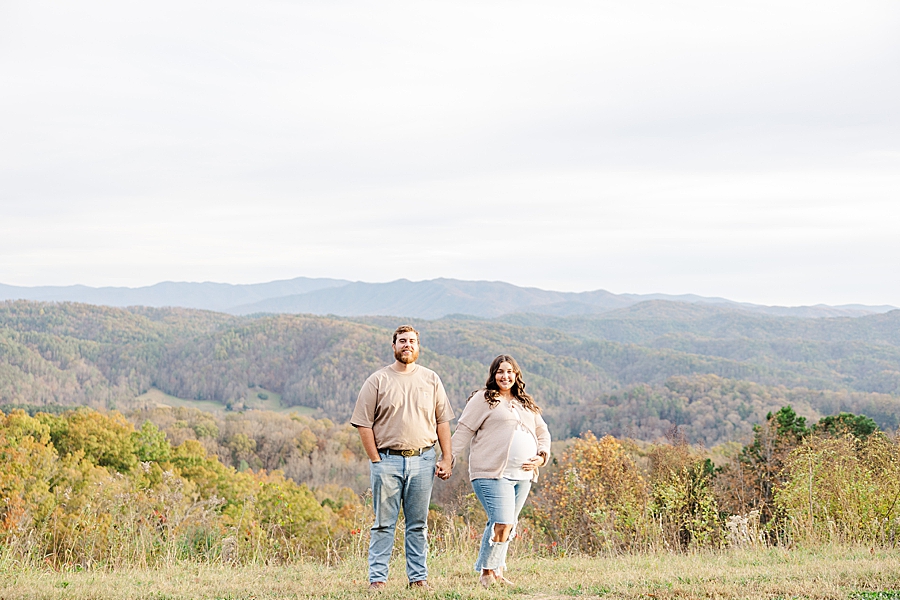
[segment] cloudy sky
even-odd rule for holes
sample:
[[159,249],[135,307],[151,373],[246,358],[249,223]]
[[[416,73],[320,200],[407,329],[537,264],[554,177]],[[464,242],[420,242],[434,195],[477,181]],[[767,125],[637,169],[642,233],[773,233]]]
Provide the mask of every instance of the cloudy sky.
[[302,276],[378,281],[437,278],[487,279],[568,291],[697,293],[766,304],[859,303],[900,305],[900,7],[898,1],[732,2],[497,2],[157,1],[153,2],[0,0],[0,283],[23,285],[146,285],[165,280],[247,283]]

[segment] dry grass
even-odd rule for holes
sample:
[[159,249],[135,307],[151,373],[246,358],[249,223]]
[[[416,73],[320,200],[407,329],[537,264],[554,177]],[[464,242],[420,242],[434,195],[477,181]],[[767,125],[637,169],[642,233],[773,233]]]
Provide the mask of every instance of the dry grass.
[[[481,590],[470,567],[474,557],[435,556],[431,560],[431,581],[436,591],[428,593],[406,590],[402,562],[395,560],[387,590],[377,597],[458,599],[465,598],[588,598],[641,599],[706,598],[739,599],[807,598],[811,599],[900,598],[900,593],[883,593],[900,589],[900,551],[834,547],[809,550],[764,549],[686,554],[666,553],[599,558],[515,559],[508,574],[518,584],[514,588]],[[49,570],[21,570],[10,564],[0,565],[0,598],[6,600],[25,598],[68,599],[170,599],[195,598],[238,599],[327,598],[342,599],[367,598],[364,560],[351,560],[333,568],[314,564],[236,567],[184,564],[156,570],[57,572]]]

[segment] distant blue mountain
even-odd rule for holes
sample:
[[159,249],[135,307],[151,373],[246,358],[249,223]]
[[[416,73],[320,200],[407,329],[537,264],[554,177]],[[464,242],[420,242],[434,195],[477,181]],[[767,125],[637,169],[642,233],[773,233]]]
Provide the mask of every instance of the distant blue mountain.
[[653,300],[663,300],[685,304],[706,305],[778,316],[813,318],[830,317],[856,317],[895,310],[894,306],[867,306],[863,305],[779,307],[740,303],[721,298],[692,295],[641,294],[615,294],[604,290],[576,293],[521,287],[502,282],[438,279],[414,282],[405,279],[384,283],[351,282],[347,280],[299,277],[294,279],[244,285],[213,283],[165,282],[141,288],[72,286],[19,287],[0,284],[0,300],[22,299],[48,301],[72,301],[111,306],[167,306],[203,309],[242,315],[258,313],[297,313],[346,316],[380,315],[432,319],[454,314],[488,318],[511,314],[529,313],[562,317],[566,316],[598,314]]
[[895,310],[893,306],[848,305],[835,307],[823,305],[798,307],[770,307],[694,295],[636,294],[616,294],[603,290],[577,293],[548,291],[536,288],[522,288],[504,282],[470,281],[439,279],[416,282],[403,279],[386,283],[368,283],[360,282],[282,297],[268,299],[228,309],[232,314],[279,313],[332,314],[342,316],[388,315],[432,319],[454,314],[491,318],[513,313],[530,313],[558,316],[598,314],[652,300],[664,300],[689,304],[702,304],[779,316],[808,317],[856,317]]
[[462,314],[483,317],[492,317],[515,312],[533,312],[553,314],[596,312],[627,306],[635,302],[605,291],[570,293],[518,287],[504,282],[470,281],[443,279],[415,282],[402,279],[387,283],[353,283],[345,286],[266,300],[234,308],[229,311],[236,314],[265,313],[293,313],[332,314],[344,316],[391,315],[430,319],[439,318],[449,314]]
[[95,288],[81,285],[65,286],[20,287],[0,284],[0,300],[11,300],[20,299],[46,301],[71,301],[91,304],[122,307],[127,306],[180,307],[222,311],[240,305],[251,303],[270,298],[305,293],[325,288],[347,285],[349,281],[336,279],[299,277],[294,279],[242,285],[206,282],[199,283],[187,282],[163,282],[150,286],[134,288],[122,287],[105,287]]

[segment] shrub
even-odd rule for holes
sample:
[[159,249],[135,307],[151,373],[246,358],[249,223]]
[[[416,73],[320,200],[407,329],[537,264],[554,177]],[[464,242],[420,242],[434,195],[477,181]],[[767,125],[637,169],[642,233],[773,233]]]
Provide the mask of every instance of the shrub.
[[711,461],[702,457],[681,438],[676,438],[673,444],[658,445],[650,452],[652,493],[651,514],[658,525],[665,546],[674,549],[685,549],[710,546],[717,547],[721,545],[723,532],[720,524],[718,507],[712,484],[714,469]]
[[648,536],[646,513],[649,487],[621,443],[609,435],[599,440],[588,431],[565,451],[559,461],[559,468],[549,476],[535,505],[535,516],[564,546],[590,553],[601,551],[620,551],[645,545]]

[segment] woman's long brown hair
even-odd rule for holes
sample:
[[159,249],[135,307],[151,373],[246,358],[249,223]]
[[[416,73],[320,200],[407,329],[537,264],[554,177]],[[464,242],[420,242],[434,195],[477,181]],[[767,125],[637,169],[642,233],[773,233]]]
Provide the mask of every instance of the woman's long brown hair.
[[521,369],[513,357],[504,354],[498,356],[492,361],[489,371],[489,376],[485,384],[484,393],[486,402],[493,408],[499,404],[500,390],[495,380],[496,374],[501,364],[505,362],[510,364],[515,375],[515,382],[510,392],[527,410],[539,414],[542,412],[541,408],[536,404],[532,396],[525,391],[526,384],[523,378]]

